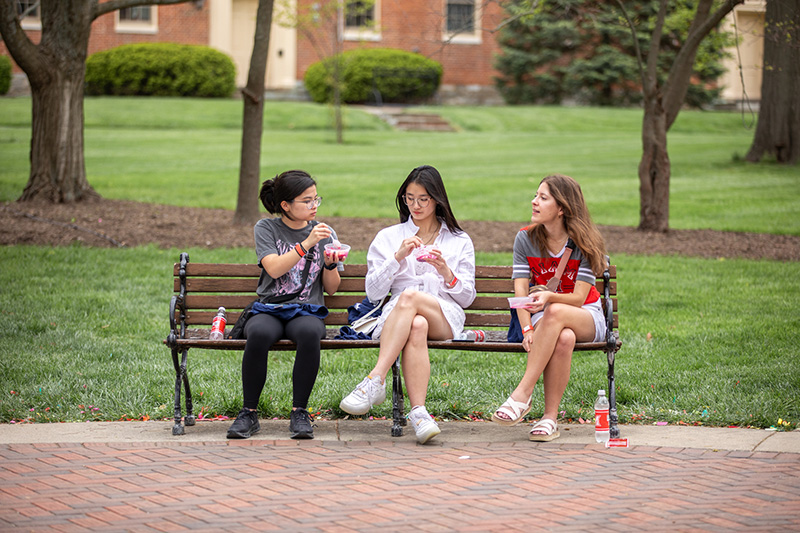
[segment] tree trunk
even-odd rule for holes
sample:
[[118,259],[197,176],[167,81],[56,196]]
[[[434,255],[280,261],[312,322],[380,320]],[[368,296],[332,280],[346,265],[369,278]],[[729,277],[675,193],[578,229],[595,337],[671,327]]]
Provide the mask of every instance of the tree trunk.
[[253,224],[260,218],[259,207],[259,186],[261,145],[263,130],[263,106],[267,60],[274,0],[259,0],[253,50],[249,68],[248,81],[244,91],[243,132],[237,205],[233,222],[237,224]]
[[759,117],[752,145],[746,157],[747,161],[758,162],[765,154],[772,156],[780,163],[796,164],[800,158],[800,100],[797,95],[800,91],[800,24],[800,0],[772,0],[767,2],[765,19],[763,71]]
[[[42,39],[38,47],[32,47],[18,31],[10,31],[6,42],[18,63],[28,75],[32,94],[32,129],[29,180],[19,200],[23,201],[42,199],[52,202],[72,202],[98,196],[87,181],[84,161],[83,106],[85,63],[92,18],[90,3],[77,0],[66,0],[61,2],[45,2],[41,5]],[[11,25],[4,11],[4,35]]]
[[[688,34],[675,59],[664,82],[660,84],[657,69],[660,49],[659,45],[667,15],[669,0],[660,0],[647,56],[646,69],[637,44],[637,55],[642,83],[644,110],[642,133],[643,152],[638,171],[640,183],[640,217],[639,230],[665,232],[669,229],[669,196],[671,168],[667,147],[667,132],[678,115],[686,94],[697,50],[701,42],[737,4],[741,4],[745,0],[724,0],[712,13],[713,0],[699,0]],[[617,4],[628,22],[635,42],[637,42],[635,26],[628,15],[622,2],[618,0]]]
[[42,199],[55,203],[72,202],[99,196],[87,182],[84,158],[83,109],[84,63],[82,59],[75,64],[67,66],[62,63],[60,69],[54,69],[45,83],[35,86],[32,82],[32,134],[30,158],[31,166],[29,180],[19,200],[23,201]]
[[639,230],[663,232],[667,231],[669,226],[669,195],[671,168],[667,147],[667,118],[660,95],[646,99],[642,130],[643,153],[639,165],[638,172],[640,184],[640,217]]

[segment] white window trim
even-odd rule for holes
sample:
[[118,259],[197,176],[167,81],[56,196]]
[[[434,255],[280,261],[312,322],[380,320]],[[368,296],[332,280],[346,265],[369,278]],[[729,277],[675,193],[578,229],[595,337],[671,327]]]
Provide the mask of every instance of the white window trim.
[[[29,15],[24,17],[20,21],[20,25],[23,30],[35,30],[33,31],[41,30],[42,28],[40,15],[32,16]],[[41,7],[38,8],[41,10]]]
[[351,27],[345,26],[346,17],[343,10],[341,10],[342,39],[346,41],[366,41],[377,42],[382,40],[380,28],[380,22],[381,4],[380,0],[374,0],[374,18],[375,24],[371,27]]
[[42,29],[41,20],[37,17],[24,17],[20,22],[21,28],[24,30],[32,30],[34,31]]
[[140,34],[158,34],[158,7],[155,5],[151,5],[151,20],[147,22],[142,21],[138,22],[132,21],[121,21],[119,15],[119,10],[115,11],[115,30],[117,33]]
[[474,0],[475,4],[474,17],[474,31],[469,33],[465,32],[449,32],[447,29],[447,0],[445,0],[443,6],[444,10],[443,25],[443,41],[452,44],[480,44],[483,42],[482,35],[482,27],[481,23],[482,15],[482,4],[481,0]]

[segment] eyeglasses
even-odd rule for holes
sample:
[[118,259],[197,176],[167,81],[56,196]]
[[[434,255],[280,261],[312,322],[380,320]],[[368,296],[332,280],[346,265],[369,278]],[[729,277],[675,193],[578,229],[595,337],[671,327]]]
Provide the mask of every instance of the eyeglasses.
[[403,196],[404,203],[408,206],[412,206],[416,202],[419,207],[423,208],[427,207],[431,199],[430,196],[421,197],[417,198],[410,197],[407,195]]
[[313,209],[314,207],[318,207],[322,202],[322,197],[317,196],[313,199],[305,201],[303,200],[292,200],[292,202],[298,201],[296,202],[304,203],[308,208],[309,209]]

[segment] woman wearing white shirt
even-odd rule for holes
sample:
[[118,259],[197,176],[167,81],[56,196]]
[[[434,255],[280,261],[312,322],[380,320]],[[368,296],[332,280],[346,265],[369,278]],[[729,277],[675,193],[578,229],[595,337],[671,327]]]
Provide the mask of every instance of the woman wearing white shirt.
[[441,432],[425,408],[430,369],[427,341],[452,339],[462,332],[465,319],[464,309],[474,301],[476,295],[474,280],[475,265],[473,244],[469,237],[460,227],[452,212],[440,174],[432,166],[420,166],[411,172],[398,191],[396,201],[401,223],[381,230],[370,245],[367,257],[366,293],[370,300],[377,301],[391,293],[391,299],[386,303],[372,337],[380,340],[379,358],[373,370],[340,404],[341,410],[356,415],[366,414],[372,406],[382,403],[386,398],[385,379],[398,355],[402,353],[402,368],[409,400],[412,406],[409,416],[419,442],[423,443]]

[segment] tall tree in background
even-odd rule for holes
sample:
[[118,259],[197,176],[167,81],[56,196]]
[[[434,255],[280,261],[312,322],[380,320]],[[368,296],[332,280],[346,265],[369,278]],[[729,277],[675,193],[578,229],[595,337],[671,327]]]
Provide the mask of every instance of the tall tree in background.
[[299,5],[291,0],[279,0],[279,8],[278,23],[285,27],[295,28],[311,45],[317,56],[324,66],[332,88],[331,101],[337,143],[343,143],[344,123],[342,110],[343,64],[342,53],[344,49],[343,32],[348,19],[356,20],[366,28],[375,23],[371,17],[376,0],[323,0]]
[[[666,77],[662,79],[658,72],[658,64],[661,51],[661,38],[668,13],[669,0],[659,0],[659,7],[646,55],[646,63],[637,49],[643,97],[644,112],[642,130],[643,153],[638,170],[640,186],[640,230],[663,232],[669,229],[669,195],[671,168],[667,147],[667,133],[680,112],[689,86],[698,47],[703,40],[736,6],[745,0],[698,0],[688,32],[674,59]],[[628,21],[634,38],[632,42],[639,48],[635,25],[621,0],[616,0],[618,7]]]
[[273,12],[274,0],[259,0],[257,11],[253,51],[251,57],[247,85],[242,91],[244,96],[241,157],[238,193],[236,210],[234,214],[234,224],[251,224],[256,222],[260,216],[259,211],[259,197],[258,193],[260,172],[261,144],[263,132],[263,108],[268,50]]
[[780,163],[796,164],[800,158],[800,87],[800,0],[768,0],[766,7],[764,38],[764,54],[760,110],[754,139],[746,158],[750,162],[758,162],[765,154],[772,156]]
[[[503,51],[494,62],[501,75],[496,78],[498,88],[508,103],[560,103],[564,100],[574,100],[583,104],[608,106],[637,104],[642,101],[635,47],[629,26],[617,10],[598,0],[549,0],[541,3],[535,16],[513,16],[531,11],[530,0],[516,0],[504,6],[509,17],[498,33],[498,41]],[[717,99],[721,91],[714,83],[724,71],[722,63],[725,47],[733,44],[732,35],[725,32],[712,32],[699,46],[685,102],[688,106],[701,107]],[[686,1],[674,3],[665,21],[660,44],[658,74],[663,80],[687,34],[695,7]],[[624,0],[624,4],[636,24],[639,47],[646,47],[658,8],[658,0]]]
[[0,5],[0,33],[11,56],[28,77],[32,96],[32,129],[29,180],[19,200],[44,199],[53,203],[72,202],[98,196],[86,179],[84,156],[84,118],[83,109],[85,66],[92,22],[99,17],[120,9],[134,6],[179,4],[189,0],[111,0],[101,3],[97,0],[44,0],[40,1],[41,39],[39,44],[34,44],[22,29],[16,0],[1,0]]

